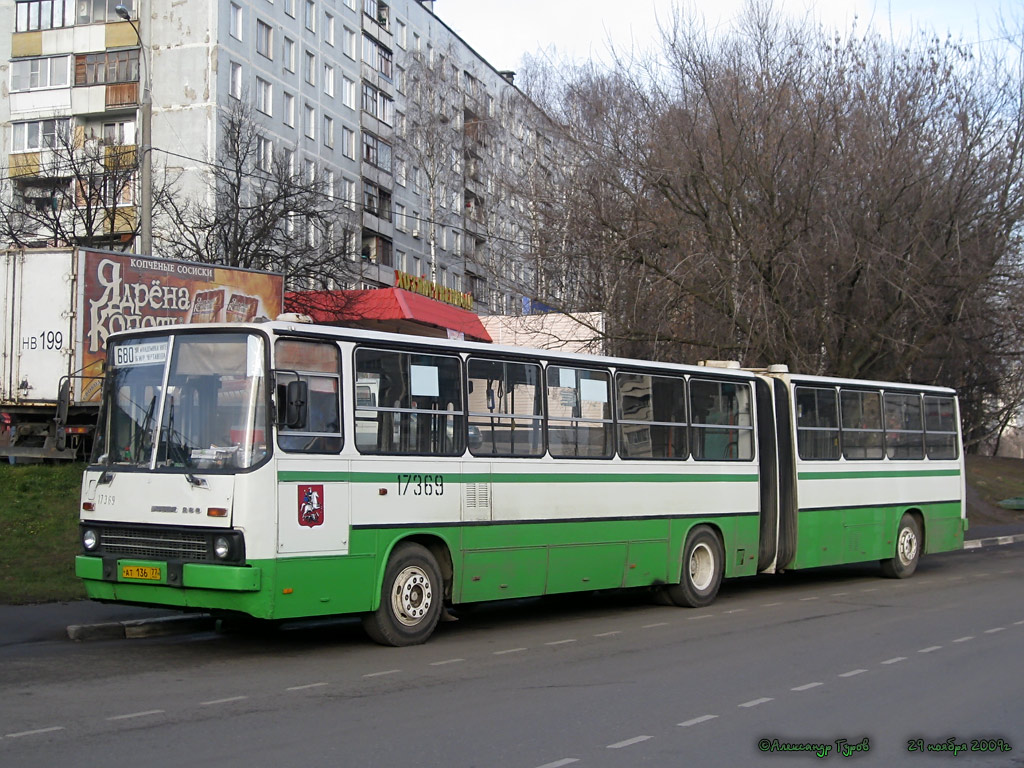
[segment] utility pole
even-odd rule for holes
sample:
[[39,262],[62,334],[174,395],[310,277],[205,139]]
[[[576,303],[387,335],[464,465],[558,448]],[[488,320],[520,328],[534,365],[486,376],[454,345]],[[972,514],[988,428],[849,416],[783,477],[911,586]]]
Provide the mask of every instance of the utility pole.
[[134,30],[139,44],[144,76],[142,80],[142,90],[140,107],[141,121],[139,149],[140,153],[140,215],[141,219],[140,234],[140,246],[136,250],[144,255],[152,256],[152,183],[151,131],[152,111],[151,72],[146,47],[142,40],[139,28],[131,18],[131,12],[123,5],[116,5],[115,11],[119,17],[128,22]]

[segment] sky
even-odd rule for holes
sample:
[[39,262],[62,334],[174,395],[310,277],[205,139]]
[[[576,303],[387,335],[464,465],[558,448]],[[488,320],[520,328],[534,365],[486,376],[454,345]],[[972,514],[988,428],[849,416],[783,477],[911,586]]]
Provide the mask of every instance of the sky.
[[[559,56],[577,61],[606,58],[609,39],[619,49],[628,50],[634,41],[640,49],[648,49],[659,38],[658,21],[668,21],[675,0],[435,0],[435,13],[498,70],[516,70],[524,53],[532,54],[555,47]],[[775,0],[775,7],[787,14],[810,15],[829,26],[847,30],[856,18],[858,29],[870,25],[882,34],[901,39],[923,26],[944,36],[948,32],[969,42],[995,38],[999,14],[1023,16],[1020,0]],[[743,10],[744,0],[680,0],[704,16],[709,29],[725,25]]]

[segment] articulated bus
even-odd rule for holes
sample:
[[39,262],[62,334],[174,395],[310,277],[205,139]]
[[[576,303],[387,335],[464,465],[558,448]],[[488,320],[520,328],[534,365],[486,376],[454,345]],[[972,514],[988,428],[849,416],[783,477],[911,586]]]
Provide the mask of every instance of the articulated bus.
[[780,366],[763,371],[740,370],[736,364],[678,365],[376,333],[277,320],[259,324],[177,326],[118,333],[109,338],[101,420],[90,464],[83,477],[78,572],[93,600],[240,614],[271,620],[358,614],[372,639],[391,646],[421,643],[430,636],[447,605],[579,591],[646,587],[668,604],[699,607],[712,603],[723,578],[877,560],[888,577],[909,577],[922,554],[962,548],[965,530],[964,473],[957,400],[952,389],[797,375]]

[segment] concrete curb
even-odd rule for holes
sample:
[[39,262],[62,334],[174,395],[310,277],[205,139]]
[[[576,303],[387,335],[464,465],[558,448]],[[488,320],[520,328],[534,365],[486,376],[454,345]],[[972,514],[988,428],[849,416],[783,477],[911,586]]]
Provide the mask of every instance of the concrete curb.
[[77,641],[116,639],[135,639],[212,630],[216,619],[206,614],[175,616],[80,625],[71,625],[66,628],[69,639]]
[[1024,542],[1024,534],[1017,534],[1015,535],[989,537],[980,539],[968,540],[964,542],[964,549],[966,550]]

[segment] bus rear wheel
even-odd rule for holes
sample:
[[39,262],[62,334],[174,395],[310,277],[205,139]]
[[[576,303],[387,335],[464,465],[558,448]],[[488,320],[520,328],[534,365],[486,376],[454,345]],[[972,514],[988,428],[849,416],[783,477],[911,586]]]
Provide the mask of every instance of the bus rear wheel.
[[383,645],[402,646],[421,644],[430,637],[440,618],[443,601],[443,585],[440,569],[436,560],[429,550],[419,544],[408,542],[397,546],[391,555],[383,580],[380,604],[377,610],[363,617],[363,626],[370,638]]
[[919,523],[913,515],[907,513],[902,516],[897,533],[896,549],[893,558],[881,560],[881,567],[883,575],[889,578],[906,578],[912,575],[915,571],[919,562],[921,553],[922,537]]
[[713,603],[723,578],[724,555],[721,541],[714,531],[707,526],[698,526],[691,530],[686,540],[682,558],[680,583],[665,586],[663,594],[671,604],[684,607],[704,607]]

